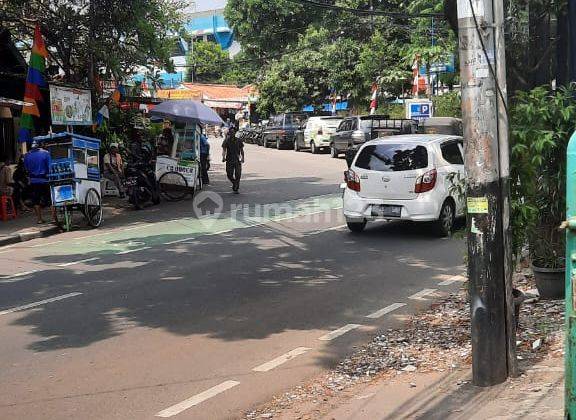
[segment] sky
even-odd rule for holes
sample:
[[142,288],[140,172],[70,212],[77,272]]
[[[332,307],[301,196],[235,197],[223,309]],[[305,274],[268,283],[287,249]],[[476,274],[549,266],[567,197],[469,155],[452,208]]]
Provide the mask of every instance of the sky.
[[222,8],[226,5],[226,0],[196,0],[197,6],[197,11],[212,10]]

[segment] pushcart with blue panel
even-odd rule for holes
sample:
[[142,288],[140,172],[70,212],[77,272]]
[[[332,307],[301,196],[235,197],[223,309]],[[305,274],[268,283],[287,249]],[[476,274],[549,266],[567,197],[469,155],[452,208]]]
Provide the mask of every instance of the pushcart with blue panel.
[[51,165],[49,177],[52,200],[56,213],[56,221],[64,230],[70,230],[72,222],[72,215],[75,210],[80,210],[90,227],[99,227],[103,219],[103,213],[101,197],[100,170],[100,140],[67,132],[33,138],[51,154]]

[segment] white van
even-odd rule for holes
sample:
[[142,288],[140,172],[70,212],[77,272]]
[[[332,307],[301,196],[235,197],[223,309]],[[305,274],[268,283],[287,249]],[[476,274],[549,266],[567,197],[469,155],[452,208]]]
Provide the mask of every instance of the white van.
[[322,116],[318,117],[311,117],[309,118],[304,131],[303,136],[297,136],[297,140],[294,144],[294,150],[299,151],[303,149],[308,149],[315,154],[322,150],[328,150],[330,147],[330,141],[331,135],[335,133],[336,130],[343,118],[335,116]]

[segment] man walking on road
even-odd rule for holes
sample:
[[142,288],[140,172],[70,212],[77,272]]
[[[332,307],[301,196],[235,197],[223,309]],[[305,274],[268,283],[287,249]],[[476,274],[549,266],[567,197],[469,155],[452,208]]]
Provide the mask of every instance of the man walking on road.
[[226,162],[226,170],[228,179],[232,182],[232,187],[235,194],[239,194],[239,188],[242,169],[242,165],[245,159],[244,152],[243,142],[236,138],[236,130],[233,124],[230,128],[222,145],[223,151],[223,162]]

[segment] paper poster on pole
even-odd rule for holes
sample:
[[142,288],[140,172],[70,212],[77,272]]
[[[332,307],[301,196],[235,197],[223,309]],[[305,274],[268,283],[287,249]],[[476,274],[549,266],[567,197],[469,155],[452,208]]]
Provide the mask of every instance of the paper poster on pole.
[[92,125],[92,111],[91,94],[90,90],[80,89],[62,86],[50,85],[50,101],[52,125]]

